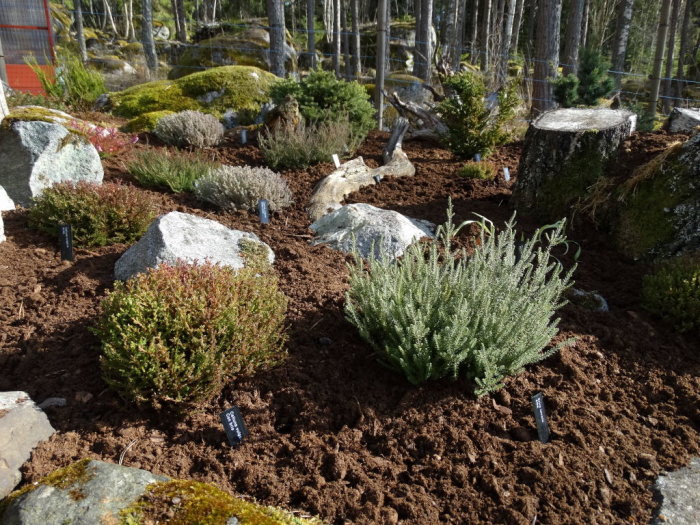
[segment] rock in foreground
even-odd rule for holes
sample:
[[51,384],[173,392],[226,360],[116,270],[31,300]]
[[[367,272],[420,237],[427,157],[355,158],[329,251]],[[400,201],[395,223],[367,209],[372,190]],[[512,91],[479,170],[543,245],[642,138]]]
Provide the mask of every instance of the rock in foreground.
[[653,521],[653,525],[696,525],[700,524],[700,458],[694,458],[687,467],[661,476],[656,480],[654,488],[661,496],[662,503],[657,518]]
[[125,280],[150,268],[154,268],[163,263],[174,265],[178,262],[193,263],[207,261],[236,269],[244,268],[247,253],[257,252],[256,248],[262,248],[270,264],[274,263],[274,254],[268,245],[264,243],[254,234],[230,229],[215,221],[184,213],[173,211],[156,219],[150,226],[142,238],[122,255],[115,265],[115,279]]

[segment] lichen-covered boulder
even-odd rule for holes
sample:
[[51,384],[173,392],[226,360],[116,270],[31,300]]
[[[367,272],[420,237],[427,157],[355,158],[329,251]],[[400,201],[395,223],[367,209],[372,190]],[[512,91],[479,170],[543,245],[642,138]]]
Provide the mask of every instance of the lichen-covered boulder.
[[[53,434],[54,430],[44,412],[36,406],[27,393],[19,391],[0,392],[0,501],[9,494],[21,481],[20,467],[29,459],[32,451],[38,443],[47,439]],[[0,518],[0,523],[7,523]]]
[[117,56],[106,56],[104,57],[94,57],[89,59],[88,63],[92,66],[101,71],[126,75],[135,75],[137,71],[132,65]]
[[673,146],[639,169],[618,188],[610,201],[612,208],[611,216],[613,234],[617,247],[624,253],[634,258],[662,258],[700,250],[700,135],[696,135],[684,143]]
[[120,128],[121,131],[129,133],[137,133],[146,131],[151,132],[154,130],[159,120],[164,117],[175,114],[175,112],[168,110],[161,111],[157,111],[146,113],[132,119]]
[[33,105],[19,106],[13,108],[3,121],[4,124],[8,125],[12,122],[23,121],[39,121],[50,122],[63,125],[69,128],[82,129],[89,129],[94,126],[93,124],[75,117],[65,112],[56,109]]
[[257,249],[261,248],[270,264],[274,263],[274,254],[268,245],[262,242],[255,234],[231,229],[215,221],[184,213],[173,211],[158,218],[150,226],[142,238],[125,252],[116,263],[114,272],[116,280],[126,280],[138,273],[144,272],[149,268],[154,268],[163,263],[174,265],[179,262],[196,263],[205,261],[238,269],[246,267],[246,257],[257,255]]
[[700,109],[690,109],[675,107],[672,111],[668,119],[668,130],[673,133],[690,133],[696,130],[700,124]]
[[65,524],[75,525],[173,523],[200,523],[248,525],[323,525],[318,519],[299,517],[282,509],[264,506],[242,498],[233,496],[209,484],[183,480],[174,480],[139,469],[85,459],[56,471],[35,485],[31,485],[13,494],[0,504],[0,522],[4,525],[42,525]]
[[636,116],[628,111],[604,109],[560,109],[544,113],[532,122],[528,128],[511,201],[518,210],[533,214],[541,221],[554,221],[570,215],[573,205],[587,196],[590,187],[606,174],[609,163],[616,159],[620,145],[635,130]]
[[700,523],[700,458],[693,457],[688,466],[673,472],[661,475],[654,483],[654,489],[660,497],[661,505],[651,525],[696,525]]
[[385,210],[366,204],[349,204],[325,215],[313,223],[310,227],[315,234],[312,244],[325,244],[334,249],[349,253],[356,247],[360,255],[365,258],[386,256],[391,259],[401,256],[409,245],[423,237],[432,237],[434,225],[426,221],[408,218],[395,211]]
[[109,103],[114,113],[122,117],[132,118],[148,113],[159,111],[171,111],[196,110],[211,114],[220,118],[229,110],[235,111],[241,124],[252,124],[264,105],[269,99],[269,88],[277,77],[256,67],[242,66],[224,66],[210,69],[174,80],[160,80],[131,87],[123,91],[109,94]]
[[[252,27],[238,33],[218,35],[200,42],[195,46],[189,47],[178,60],[176,66],[171,69],[168,75],[169,79],[175,79],[213,67],[233,65],[252,66],[266,70],[270,69],[270,42],[268,30],[261,27]],[[283,53],[285,61],[285,67],[288,72],[293,72],[297,70],[297,52],[289,42],[285,42]]]
[[47,188],[58,182],[76,182],[81,181],[101,183],[103,178],[103,168],[97,150],[83,134],[71,131],[59,124],[41,121],[9,121],[5,119],[0,128],[0,183],[14,202],[27,207],[33,198],[41,194]]

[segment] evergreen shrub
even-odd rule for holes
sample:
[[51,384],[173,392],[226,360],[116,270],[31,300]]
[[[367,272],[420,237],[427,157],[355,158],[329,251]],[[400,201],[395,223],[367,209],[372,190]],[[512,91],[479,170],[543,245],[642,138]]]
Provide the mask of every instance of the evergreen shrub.
[[265,131],[259,137],[258,141],[266,164],[273,169],[295,169],[304,168],[322,162],[329,162],[333,154],[343,155],[356,149],[359,144],[357,136],[352,134],[352,128],[346,118],[341,120],[307,124],[301,122],[296,126],[281,125]]
[[643,304],[650,311],[673,324],[679,332],[700,331],[700,253],[668,260],[658,266],[653,273],[646,276],[643,281]]
[[437,110],[448,130],[442,138],[447,147],[456,155],[463,158],[470,158],[479,152],[484,158],[505,142],[511,137],[504,126],[514,118],[518,100],[515,83],[511,83],[499,90],[496,96],[497,104],[489,108],[486,86],[481,75],[477,73],[463,72],[446,78],[443,83],[447,97],[437,105]]
[[199,157],[188,156],[159,150],[146,150],[138,154],[128,166],[128,170],[140,184],[152,188],[168,190],[174,193],[189,192],[194,191],[194,182],[217,166],[217,164]]
[[222,166],[211,171],[196,181],[195,186],[195,193],[198,198],[226,210],[255,210],[260,199],[267,199],[270,211],[274,211],[290,206],[293,201],[293,196],[285,180],[277,173],[267,168],[261,167],[254,168],[247,166]]
[[472,255],[452,248],[452,238],[468,221],[457,227],[453,226],[450,206],[447,224],[439,227],[435,241],[428,245],[417,243],[409,247],[401,260],[394,262],[387,257],[365,261],[356,256],[350,272],[350,285],[345,308],[347,318],[378,353],[380,361],[391,369],[402,372],[412,384],[448,377],[455,379],[461,376],[474,382],[476,395],[482,395],[502,387],[505,377],[521,372],[525,366],[551,356],[566,342],[545,350],[557,332],[558,319],[552,320],[556,310],[564,304],[562,293],[570,286],[573,267],[566,272],[552,254],[552,248],[567,243],[563,232],[564,221],[542,228],[522,244],[517,243],[513,220],[509,221],[504,230],[497,234],[492,224],[483,218],[479,223],[481,232]]
[[497,168],[493,163],[481,161],[483,162],[467,162],[458,172],[460,176],[471,179],[490,180],[494,179],[497,173]]
[[58,65],[55,69],[55,75],[46,74],[34,56],[24,60],[37,76],[49,98],[61,101],[71,106],[81,109],[87,109],[91,108],[99,96],[107,92],[102,74],[96,70],[85,66],[79,58],[74,54],[64,51],[58,55]]
[[315,70],[298,82],[293,79],[287,79],[277,82],[271,86],[270,95],[275,104],[281,104],[287,95],[291,95],[298,101],[300,113],[308,123],[315,122],[337,122],[343,115],[348,117],[355,143],[359,144],[375,126],[375,111],[370,99],[363,86],[354,81],[350,82],[337,79],[332,72],[319,70]]
[[84,182],[72,183],[66,182],[53,185],[33,200],[33,205],[29,210],[29,226],[58,237],[58,226],[69,223],[72,227],[73,241],[76,246],[100,246],[117,243],[130,243],[138,239],[145,231],[157,214],[157,203],[153,197],[131,186],[112,183],[99,184]]
[[186,110],[171,115],[167,115],[159,119],[154,129],[154,134],[165,143],[180,147],[189,147],[198,148],[216,146],[223,140],[224,128],[216,117],[198,111]]
[[126,400],[157,407],[205,401],[220,392],[223,386],[235,378],[275,365],[283,359],[286,337],[283,324],[287,302],[269,265],[257,264],[238,270],[206,263],[199,265],[162,265],[116,286],[102,303],[103,313],[94,331],[102,341],[101,365],[105,381]]
[[590,106],[596,106],[602,97],[608,96],[614,88],[614,79],[608,76],[607,72],[611,67],[610,63],[606,62],[599,51],[587,48],[582,51],[577,75],[570,74],[553,80],[554,88],[554,96],[558,103],[565,107],[572,107],[577,105]]

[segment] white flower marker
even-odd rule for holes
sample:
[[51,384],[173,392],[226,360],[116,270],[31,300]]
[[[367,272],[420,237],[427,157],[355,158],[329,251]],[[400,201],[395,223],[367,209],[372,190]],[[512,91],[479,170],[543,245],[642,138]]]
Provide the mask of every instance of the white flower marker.
[[341,164],[339,158],[340,157],[336,154],[332,154],[332,159],[336,168],[340,168]]
[[246,144],[247,142],[247,131],[246,129],[242,129],[240,133],[240,139],[242,144]]
[[510,171],[508,167],[504,167],[503,169],[503,173],[505,181],[508,182],[510,181]]

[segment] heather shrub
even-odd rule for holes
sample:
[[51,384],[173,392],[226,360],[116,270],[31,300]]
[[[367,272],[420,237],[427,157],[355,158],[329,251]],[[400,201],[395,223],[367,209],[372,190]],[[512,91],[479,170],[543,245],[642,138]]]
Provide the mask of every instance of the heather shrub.
[[558,319],[553,320],[556,309],[563,305],[562,294],[570,284],[573,267],[567,272],[551,253],[553,248],[566,242],[563,232],[564,222],[542,228],[523,243],[517,243],[513,220],[508,222],[504,230],[496,234],[492,224],[484,219],[479,222],[481,232],[473,253],[469,256],[462,250],[453,250],[451,240],[468,221],[455,228],[452,222],[452,211],[448,209],[448,222],[438,228],[436,240],[427,245],[418,242],[409,247],[402,259],[394,262],[388,257],[363,261],[356,255],[355,262],[350,268],[350,284],[345,308],[347,318],[376,351],[382,364],[403,374],[414,384],[445,377],[473,380],[476,395],[481,395],[500,388],[505,377],[521,372],[526,365],[542,360],[553,354],[565,343],[545,349],[557,332]]
[[270,210],[274,211],[290,206],[293,201],[292,194],[285,180],[278,174],[267,168],[255,168],[247,166],[222,166],[211,171],[196,181],[195,186],[195,193],[198,198],[226,210],[255,210],[259,201],[263,199],[267,199]]
[[217,118],[211,115],[191,110],[186,110],[160,118],[155,127],[154,132],[157,137],[167,144],[183,147],[190,147],[199,148],[217,145],[223,140],[224,128]]
[[479,153],[484,157],[492,153],[495,148],[505,143],[510,137],[504,126],[513,119],[518,102],[515,82],[510,84],[500,90],[496,95],[496,103],[491,108],[487,100],[487,88],[481,75],[477,73],[465,72],[445,78],[443,84],[447,97],[437,105],[437,110],[447,128],[447,132],[442,137],[443,141],[452,152],[463,158],[470,158]]
[[490,180],[494,179],[497,172],[497,168],[493,163],[487,162],[467,162],[458,172],[460,176],[471,179]]
[[152,197],[131,186],[109,183],[98,184],[83,182],[75,184],[67,182],[57,184],[47,189],[33,201],[33,205],[29,210],[29,226],[58,237],[58,225],[71,224],[75,246],[99,246],[117,243],[131,243],[142,235],[157,214],[157,204]]
[[129,171],[139,183],[145,186],[160,189],[168,190],[175,193],[190,192],[194,191],[194,182],[217,166],[217,164],[199,157],[194,157],[171,153],[167,151],[147,150],[139,153],[128,166]]
[[269,265],[244,268],[236,270],[207,263],[200,265],[163,265],[117,285],[102,303],[103,312],[94,331],[102,342],[101,365],[105,381],[126,400],[158,407],[164,404],[190,403],[208,400],[234,379],[277,364],[284,358],[286,297],[279,291],[276,279]]
[[138,135],[125,133],[120,132],[117,128],[111,127],[105,127],[97,125],[92,125],[84,121],[74,120],[68,123],[68,127],[81,133],[85,136],[96,149],[102,158],[123,152],[138,141]]
[[355,81],[349,82],[337,79],[332,72],[319,70],[315,70],[298,82],[292,78],[279,81],[271,85],[270,96],[275,104],[281,104],[287,95],[292,95],[299,105],[299,110],[307,123],[314,122],[334,122],[342,115],[347,115],[353,135],[358,144],[362,142],[369,131],[375,128],[375,111],[369,96],[362,85]]
[[303,121],[297,126],[278,126],[271,130],[266,130],[259,138],[259,146],[267,165],[274,169],[285,169],[304,168],[323,161],[329,162],[333,154],[343,155],[344,153],[354,151],[359,145],[346,118],[345,120],[323,122],[306,125]]
[[679,332],[687,332],[700,330],[700,253],[693,255],[688,255],[666,261],[658,266],[654,272],[644,277],[643,284],[643,303],[645,308],[674,325]]

